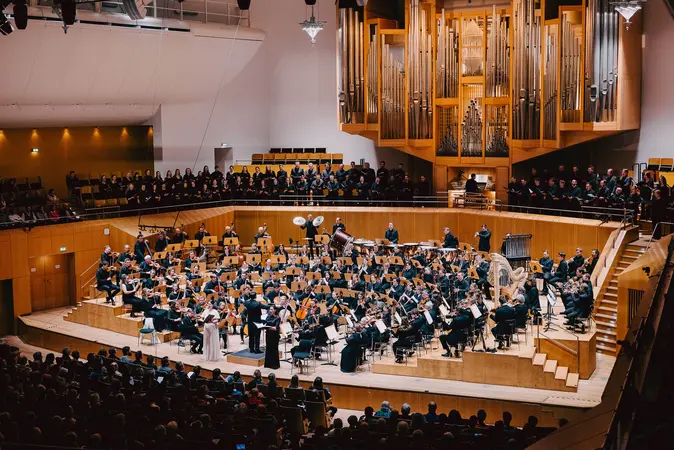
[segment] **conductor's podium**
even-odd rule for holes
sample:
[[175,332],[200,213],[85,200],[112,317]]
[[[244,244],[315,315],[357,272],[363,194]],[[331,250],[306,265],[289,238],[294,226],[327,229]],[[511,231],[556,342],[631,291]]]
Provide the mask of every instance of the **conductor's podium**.
[[[129,313],[125,312],[125,308],[117,297],[115,306],[105,303],[105,298],[82,300],[80,303],[63,317],[65,321],[72,322],[136,337],[139,335],[139,331],[142,327],[144,318],[142,314],[138,314],[136,318],[131,318]],[[179,337],[179,333],[168,331],[157,332],[157,337],[162,342],[169,342]]]

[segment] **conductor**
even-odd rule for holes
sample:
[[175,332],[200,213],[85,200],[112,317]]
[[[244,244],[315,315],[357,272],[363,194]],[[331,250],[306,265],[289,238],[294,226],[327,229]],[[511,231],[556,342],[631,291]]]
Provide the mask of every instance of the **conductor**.
[[394,227],[393,223],[389,223],[388,228],[385,233],[384,238],[391,242],[393,244],[397,244],[399,239],[399,235],[397,230]]
[[243,302],[246,309],[249,341],[249,351],[252,353],[259,354],[263,353],[260,349],[260,329],[254,324],[263,322],[261,318],[263,309],[269,309],[269,306],[258,302],[256,298],[252,296],[252,298]]
[[318,233],[316,228],[313,223],[313,216],[309,213],[305,224],[299,227],[306,230],[306,236],[309,247],[309,253],[311,258],[315,257],[314,256],[314,241],[315,237]]

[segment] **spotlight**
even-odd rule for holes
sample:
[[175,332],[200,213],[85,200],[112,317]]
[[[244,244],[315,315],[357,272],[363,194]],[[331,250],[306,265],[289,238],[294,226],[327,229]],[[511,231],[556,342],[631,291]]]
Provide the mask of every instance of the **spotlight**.
[[14,0],[13,14],[14,16],[16,27],[21,30],[26,29],[28,20],[28,14],[26,0]]
[[241,11],[249,10],[251,2],[251,0],[237,0],[238,6]]

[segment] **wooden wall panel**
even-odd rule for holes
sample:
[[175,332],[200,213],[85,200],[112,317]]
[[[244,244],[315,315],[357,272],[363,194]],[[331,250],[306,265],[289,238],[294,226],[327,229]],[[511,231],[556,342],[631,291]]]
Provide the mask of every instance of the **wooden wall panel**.
[[13,274],[12,259],[11,242],[10,235],[5,233],[0,233],[0,280],[4,280],[11,279]]
[[28,246],[28,234],[21,230],[12,230],[8,232],[11,239],[12,275],[13,278],[22,277],[29,277],[28,259],[29,255]]
[[32,313],[31,298],[31,276],[22,276],[20,277],[14,277],[13,282],[14,313],[17,317],[22,315]]

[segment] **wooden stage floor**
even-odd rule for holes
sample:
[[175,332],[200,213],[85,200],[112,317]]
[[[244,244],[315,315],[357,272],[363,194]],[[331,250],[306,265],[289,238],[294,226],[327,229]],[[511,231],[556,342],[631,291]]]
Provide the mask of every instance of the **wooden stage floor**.
[[[369,371],[366,366],[359,368],[358,373],[342,373],[339,369],[339,353],[335,355],[336,366],[320,364],[326,362],[326,355],[308,375],[300,375],[300,380],[309,381],[320,375],[327,385],[386,391],[425,394],[435,394],[467,398],[542,405],[544,407],[591,408],[599,403],[615,361],[615,357],[597,353],[596,369],[589,379],[579,381],[577,392],[570,392],[487,384],[399,375],[387,375]],[[224,358],[217,362],[206,362],[202,355],[193,355],[181,348],[179,354],[177,345],[163,343],[153,346],[148,343],[138,346],[136,337],[66,321],[63,317],[73,308],[65,307],[38,312],[21,317],[24,340],[31,344],[57,351],[71,339],[71,349],[79,348],[85,357],[82,339],[88,342],[89,352],[95,347],[100,348],[129,346],[133,350],[139,349],[148,354],[155,354],[159,357],[167,356],[174,361],[182,361],[189,365],[199,365],[207,369],[220,368],[225,374],[238,370],[244,375],[252,375],[255,367],[227,362]],[[290,363],[282,362],[280,369],[274,370],[259,368],[264,376],[274,371],[279,379],[284,380],[291,378]],[[247,343],[242,345],[238,336],[229,336],[229,351],[234,352],[247,347]],[[359,409],[368,405],[377,406],[372,399],[358,398],[349,407]],[[436,350],[432,355],[438,357],[440,351]],[[359,406],[352,405],[358,401],[363,403]],[[282,343],[278,350],[285,350]],[[56,339],[52,333],[59,335]],[[514,348],[510,353],[518,351]]]

